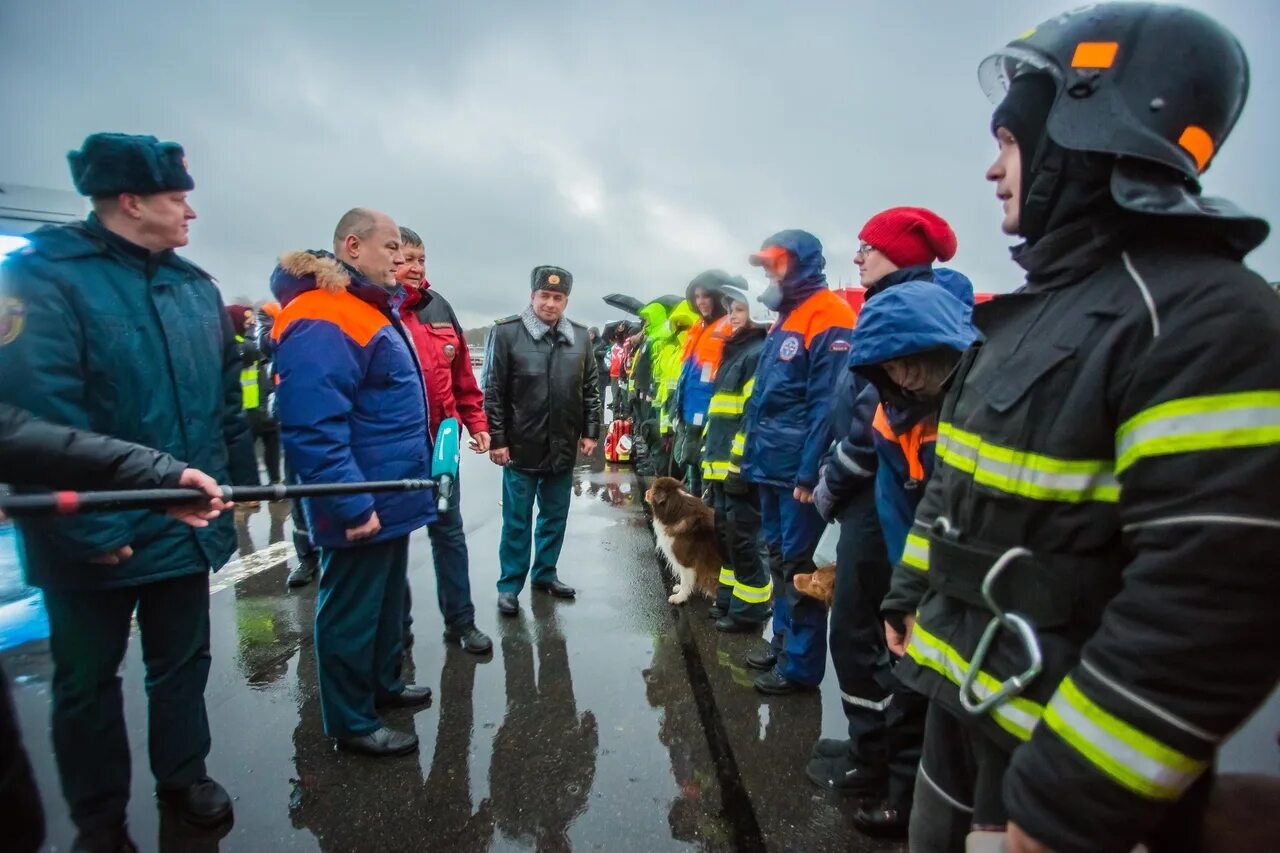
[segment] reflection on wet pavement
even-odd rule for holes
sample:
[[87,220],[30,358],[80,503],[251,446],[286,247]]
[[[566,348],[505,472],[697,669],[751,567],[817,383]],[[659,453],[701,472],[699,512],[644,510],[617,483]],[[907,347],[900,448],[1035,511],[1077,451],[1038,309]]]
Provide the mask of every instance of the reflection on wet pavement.
[[[495,654],[479,658],[440,642],[429,543],[421,532],[411,539],[410,581],[414,591],[417,643],[405,658],[406,676],[434,687],[435,705],[387,713],[386,722],[421,738],[419,755],[381,761],[337,752],[322,732],[313,652],[314,586],[290,592],[283,582],[293,560],[287,504],[265,504],[238,510],[238,559],[212,578],[213,665],[206,694],[214,741],[208,769],[235,797],[236,821],[224,839],[163,821],[150,797],[140,643],[132,643],[122,670],[133,757],[132,833],[143,849],[221,850],[418,850],[731,849],[717,779],[653,561],[652,546],[630,472],[586,465],[578,471],[560,575],[579,590],[579,599],[568,603],[525,590],[520,618],[500,620],[495,611],[501,472],[480,459],[467,459],[464,514],[472,560],[472,583],[480,627],[495,637]],[[54,773],[47,726],[49,663],[44,643],[29,643],[4,657],[10,675],[22,680],[14,696],[49,815],[51,850],[66,850],[73,835]]]
[[[315,586],[289,591],[284,579],[293,561],[287,505],[265,505],[240,511],[240,556],[211,580],[212,668],[206,696],[214,740],[208,769],[235,797],[236,821],[223,839],[162,818],[154,804],[146,750],[146,712],[139,642],[132,643],[121,672],[132,748],[131,831],[144,850],[437,850],[455,853],[495,850],[771,850],[901,850],[857,836],[849,822],[856,803],[821,793],[803,777],[804,761],[817,737],[840,737],[845,726],[834,674],[829,668],[822,693],[764,699],[754,692],[743,657],[761,638],[717,634],[700,599],[678,609],[669,606],[632,472],[594,464],[578,469],[559,575],[580,591],[577,601],[563,601],[525,590],[519,618],[500,618],[496,612],[497,545],[501,527],[500,471],[480,458],[463,462],[464,508],[478,626],[495,638],[494,654],[478,657],[441,642],[429,544],[423,532],[411,537],[409,576],[414,595],[417,641],[405,658],[406,676],[435,689],[432,707],[388,712],[387,724],[420,736],[419,755],[381,760],[337,752],[322,732],[313,646]],[[2,654],[49,818],[50,850],[67,850],[73,834],[54,772],[48,732],[50,666],[46,643],[38,639]]]

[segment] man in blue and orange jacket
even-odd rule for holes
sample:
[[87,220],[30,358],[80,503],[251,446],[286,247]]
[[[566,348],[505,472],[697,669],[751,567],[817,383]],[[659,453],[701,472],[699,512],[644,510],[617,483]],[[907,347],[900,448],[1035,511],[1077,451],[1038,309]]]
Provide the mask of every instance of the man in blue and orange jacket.
[[768,694],[784,694],[818,686],[825,670],[827,614],[824,604],[797,594],[792,580],[795,574],[814,571],[813,553],[825,523],[813,504],[813,491],[819,480],[819,462],[833,439],[828,416],[836,375],[847,366],[855,317],[849,305],[828,288],[822,247],[815,235],[792,229],[771,236],[749,262],[763,268],[771,283],[760,300],[780,315],[765,341],[752,396],[744,422],[746,441],[742,479],[759,484],[763,530],[769,550],[775,590],[774,633],[770,648],[747,656],[747,664],[767,671],[755,681],[756,690]]
[[[342,217],[334,234],[334,252],[292,252],[282,257],[270,284],[282,307],[273,329],[278,376],[278,413],[286,456],[302,484],[427,478],[430,474],[427,400],[423,376],[397,312],[403,294],[394,275],[402,259],[399,228],[384,214],[356,207]],[[377,756],[401,755],[417,749],[417,736],[385,727],[375,708],[419,706],[430,702],[431,690],[401,681],[402,628],[409,534],[437,519],[430,490],[306,499],[305,506],[322,567],[314,631],[325,734],[337,739],[339,748]]]

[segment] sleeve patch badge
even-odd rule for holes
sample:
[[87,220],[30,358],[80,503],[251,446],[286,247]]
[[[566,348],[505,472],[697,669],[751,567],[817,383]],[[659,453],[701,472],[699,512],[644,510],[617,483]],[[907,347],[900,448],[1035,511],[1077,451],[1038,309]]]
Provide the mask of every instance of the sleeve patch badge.
[[832,342],[830,346],[830,351],[835,352],[847,352],[851,350],[851,343],[848,341],[839,339]]
[[800,343],[799,338],[793,336],[788,338],[782,342],[779,351],[779,359],[783,361],[791,361],[798,353],[800,349]]
[[15,297],[0,297],[0,346],[8,345],[19,337],[24,328],[26,312],[25,305],[22,300]]

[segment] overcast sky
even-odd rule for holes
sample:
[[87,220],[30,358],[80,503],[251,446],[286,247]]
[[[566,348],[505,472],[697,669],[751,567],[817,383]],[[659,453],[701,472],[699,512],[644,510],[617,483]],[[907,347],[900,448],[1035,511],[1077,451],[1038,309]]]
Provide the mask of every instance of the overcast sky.
[[[903,204],[930,206],[954,224],[961,250],[951,265],[967,273],[981,290],[1006,291],[1020,283],[998,228],[999,206],[983,174],[995,150],[988,131],[991,107],[976,82],[976,66],[989,52],[1074,2],[908,2],[577,2],[209,2],[0,0],[0,182],[70,189],[65,153],[96,130],[148,133],[184,144],[196,184],[190,257],[218,277],[225,296],[265,297],[274,259],[287,249],[328,246],[338,216],[355,204],[381,209],[426,238],[429,276],[471,327],[519,309],[527,299],[528,270],[540,262],[564,265],[576,275],[569,315],[588,323],[614,316],[598,297],[617,290],[643,297],[681,291],[693,276],[710,266],[748,274],[745,256],[773,231],[793,227],[811,230],[825,243],[831,282],[852,281],[857,230],[877,210]],[[1280,6],[1274,0],[1197,2],[1241,37],[1252,64],[1252,94],[1242,120],[1205,179],[1206,189],[1280,224],[1280,52],[1274,49]],[[1280,277],[1280,237],[1253,253],[1251,264],[1271,280]]]

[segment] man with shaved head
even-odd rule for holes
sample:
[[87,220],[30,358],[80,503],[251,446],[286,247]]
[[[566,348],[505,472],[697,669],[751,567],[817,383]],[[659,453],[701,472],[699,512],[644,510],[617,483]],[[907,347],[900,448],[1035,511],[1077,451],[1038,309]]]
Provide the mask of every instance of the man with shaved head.
[[[398,226],[384,213],[356,207],[342,216],[334,233],[333,251],[297,251],[284,254],[272,276],[271,287],[282,308],[272,330],[279,381],[277,401],[282,440],[288,461],[302,483],[332,483],[429,477],[428,406],[423,378],[397,311],[403,295],[394,273],[403,260]],[[343,749],[375,756],[401,755],[417,750],[417,736],[385,727],[377,715],[378,707],[414,707],[430,703],[431,689],[406,684],[399,678],[409,533],[437,520],[432,492],[420,491],[376,495],[360,494],[305,500],[312,538],[320,550],[321,575],[314,626],[324,730]]]

